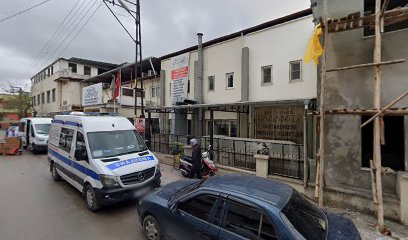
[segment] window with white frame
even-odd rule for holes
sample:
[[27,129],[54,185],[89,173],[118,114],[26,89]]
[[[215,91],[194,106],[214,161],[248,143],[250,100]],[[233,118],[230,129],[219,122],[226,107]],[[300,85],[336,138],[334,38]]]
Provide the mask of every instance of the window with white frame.
[[[214,135],[220,135],[232,137],[237,137],[237,124],[238,124],[237,120],[214,120],[213,131],[214,131]],[[210,134],[210,121],[207,121],[207,134]]]
[[227,89],[235,88],[234,87],[234,73],[227,73],[226,76],[226,83]]
[[215,91],[215,76],[209,76],[208,79],[208,87],[209,85],[208,90],[209,91]]
[[157,91],[156,88],[157,87],[151,87],[151,96],[152,98],[156,98],[156,92],[157,94],[156,90]]
[[268,65],[270,66],[264,66],[261,68],[262,74],[262,85],[267,85],[272,84],[272,65]]
[[301,67],[302,65],[302,61],[300,60],[296,60],[298,61],[294,61],[290,62],[290,73],[289,71],[290,78],[290,82],[295,81],[300,81],[302,80],[302,76],[301,75],[302,71]]
[[156,89],[156,97],[159,98],[160,98],[160,86],[157,86]]

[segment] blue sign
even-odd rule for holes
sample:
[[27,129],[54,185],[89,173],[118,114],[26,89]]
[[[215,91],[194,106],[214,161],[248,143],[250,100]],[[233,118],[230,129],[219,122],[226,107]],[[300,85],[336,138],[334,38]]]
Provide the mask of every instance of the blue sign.
[[107,165],[107,167],[111,170],[112,170],[125,166],[132,164],[146,161],[150,161],[154,160],[154,157],[152,156],[144,156],[142,157],[138,157],[130,159],[120,161]]

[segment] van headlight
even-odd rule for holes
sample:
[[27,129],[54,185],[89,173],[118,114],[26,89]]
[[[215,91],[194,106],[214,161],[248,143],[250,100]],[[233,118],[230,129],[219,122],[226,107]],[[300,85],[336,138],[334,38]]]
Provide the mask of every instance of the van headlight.
[[100,180],[103,186],[106,187],[112,187],[119,186],[119,184],[117,180],[116,176],[106,175],[99,175]]

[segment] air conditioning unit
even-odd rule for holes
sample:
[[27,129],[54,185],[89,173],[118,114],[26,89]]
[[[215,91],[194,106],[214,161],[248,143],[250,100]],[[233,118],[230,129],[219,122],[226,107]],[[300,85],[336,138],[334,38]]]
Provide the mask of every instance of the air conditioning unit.
[[148,70],[148,77],[152,77],[153,75],[153,70]]

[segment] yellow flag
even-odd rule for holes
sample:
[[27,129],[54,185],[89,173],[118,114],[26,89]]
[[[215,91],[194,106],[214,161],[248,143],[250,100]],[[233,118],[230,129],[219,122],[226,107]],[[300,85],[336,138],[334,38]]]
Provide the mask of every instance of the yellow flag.
[[312,36],[309,40],[308,45],[304,56],[304,60],[307,64],[308,63],[312,60],[314,60],[314,63],[317,64],[319,63],[319,57],[323,54],[323,50],[321,45],[320,42],[320,37],[322,33],[322,28],[320,24],[318,25],[317,25],[314,31]]

